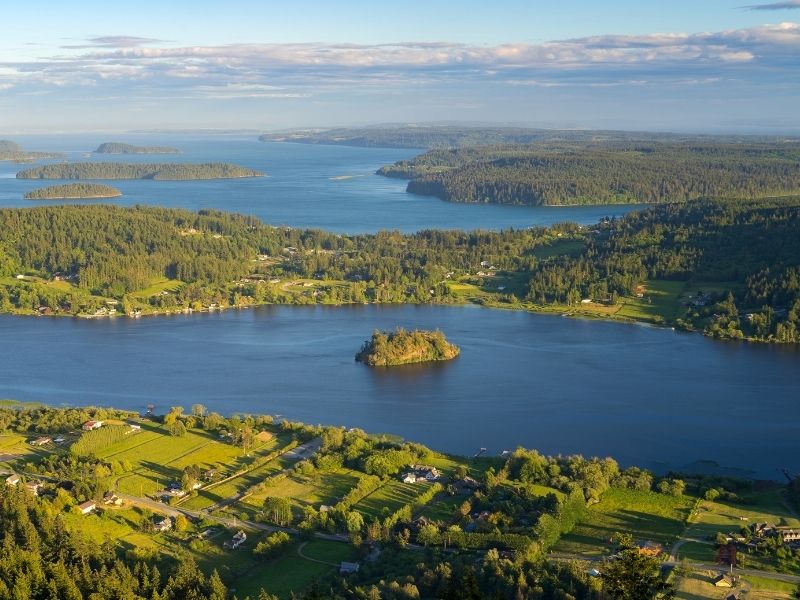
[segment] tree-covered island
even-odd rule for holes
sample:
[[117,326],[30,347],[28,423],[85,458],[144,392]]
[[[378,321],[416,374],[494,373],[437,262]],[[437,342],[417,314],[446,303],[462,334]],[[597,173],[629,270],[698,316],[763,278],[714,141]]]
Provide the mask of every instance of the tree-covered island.
[[105,180],[128,179],[174,180],[195,180],[262,177],[264,173],[251,169],[227,163],[171,163],[135,164],[107,162],[60,163],[31,168],[18,172],[16,177],[20,179]]
[[92,183],[74,183],[70,184],[57,185],[34,189],[24,195],[24,199],[35,200],[88,199],[110,198],[122,196],[122,192],[118,189],[108,185]]
[[160,146],[141,146],[124,143],[114,142],[107,142],[100,145],[94,152],[98,154],[176,154],[181,153],[179,149],[174,147]]
[[800,193],[800,144],[797,140],[760,142],[699,140],[678,143],[657,138],[648,141],[604,140],[588,142],[551,141],[526,144],[501,144],[430,150],[414,158],[383,167],[376,172],[381,175],[409,180],[407,192],[436,197],[452,202],[533,205],[559,205],[680,202],[711,198],[736,198],[749,199]]
[[364,343],[361,349],[356,355],[356,360],[371,366],[393,366],[416,363],[452,360],[459,355],[460,349],[455,345],[447,341],[444,334],[440,331],[431,331],[417,330],[409,331],[399,327],[392,332],[375,331],[369,340]]
[[38,152],[26,151],[16,143],[10,140],[0,140],[0,161],[11,161],[23,163],[41,159],[63,158],[64,154],[49,152]]

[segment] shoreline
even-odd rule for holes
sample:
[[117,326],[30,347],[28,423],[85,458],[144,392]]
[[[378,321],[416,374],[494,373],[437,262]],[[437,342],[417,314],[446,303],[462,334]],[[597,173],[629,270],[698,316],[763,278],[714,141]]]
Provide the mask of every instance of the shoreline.
[[134,320],[147,317],[156,318],[170,316],[219,313],[231,310],[250,309],[262,307],[323,307],[386,306],[398,306],[462,307],[471,306],[493,310],[507,310],[556,317],[599,321],[649,327],[690,334],[698,334],[702,337],[718,342],[733,342],[785,348],[800,347],[800,343],[784,342],[754,338],[744,338],[740,339],[715,337],[696,329],[684,329],[668,323],[659,324],[643,320],[584,312],[578,310],[566,311],[564,307],[532,305],[514,306],[498,302],[481,302],[459,301],[444,303],[399,303],[381,302],[328,304],[320,303],[307,304],[303,303],[254,303],[239,305],[220,306],[212,308],[193,309],[189,307],[175,310],[132,313],[117,312],[112,314],[88,314],[19,312],[11,311],[0,312],[0,316],[90,319],[113,319],[122,318]]

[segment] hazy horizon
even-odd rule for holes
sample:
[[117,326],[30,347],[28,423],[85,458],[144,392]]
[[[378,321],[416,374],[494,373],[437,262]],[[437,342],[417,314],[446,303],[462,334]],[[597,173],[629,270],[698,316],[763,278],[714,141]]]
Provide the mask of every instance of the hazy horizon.
[[48,1],[6,8],[10,27],[0,44],[0,130],[6,135],[29,133],[119,133],[145,129],[245,129],[253,131],[418,122],[513,122],[539,128],[604,129],[690,133],[791,134],[800,131],[800,0],[744,4],[739,0],[709,0],[701,4],[680,0],[661,5],[624,0],[603,4],[580,0],[562,4],[505,0],[492,3],[442,1],[434,4],[413,0],[401,5],[372,5],[368,11],[357,1],[334,3],[306,0],[289,5],[235,1],[222,6],[208,1],[161,3],[150,0],[108,9],[94,0],[75,5]]

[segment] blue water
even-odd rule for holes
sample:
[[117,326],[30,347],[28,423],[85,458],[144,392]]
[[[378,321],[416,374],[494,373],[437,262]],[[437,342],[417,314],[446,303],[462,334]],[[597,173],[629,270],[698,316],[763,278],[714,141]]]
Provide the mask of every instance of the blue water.
[[[0,316],[0,396],[58,404],[104,404],[140,410],[153,401],[162,412],[172,405],[202,403],[216,411],[278,414],[304,422],[357,426],[373,432],[390,432],[448,451],[470,454],[485,446],[491,454],[522,445],[546,452],[612,456],[623,462],[662,470],[708,459],[767,478],[780,478],[778,467],[800,472],[800,404],[800,352],[795,348],[721,342],[665,329],[473,307],[367,306],[321,307],[270,307],[203,315],[107,320]],[[463,350],[458,359],[445,363],[373,369],[354,361],[355,352],[374,329],[395,327],[440,328]]]
[[[664,470],[707,459],[766,478],[779,478],[778,467],[800,472],[800,405],[800,353],[797,349],[721,342],[662,329],[468,307],[361,306],[357,307],[271,307],[209,315],[107,320],[0,317],[0,397],[60,404],[100,404],[139,409],[154,401],[162,411],[171,405],[201,403],[221,412],[269,413],[313,423],[338,424],[397,434],[448,451],[470,454],[485,446],[492,454],[521,445],[547,452],[613,456],[622,462]],[[628,212],[632,207],[540,208],[458,204],[406,194],[404,182],[373,175],[378,166],[416,155],[415,150],[371,149],[258,142],[254,136],[139,135],[15,136],[27,150],[66,151],[70,160],[231,162],[268,172],[267,178],[187,182],[113,181],[125,194],[113,204],[151,204],[192,209],[213,208],[255,215],[269,223],[356,233],[390,229],[414,231],[426,228],[518,228],[564,221],[589,223]],[[461,357],[448,363],[379,370],[354,363],[353,355],[373,329],[399,326],[443,329],[462,349]],[[184,151],[180,156],[83,156],[105,140],[176,146]],[[0,207],[42,205],[21,199],[25,191],[54,182],[16,180],[13,175],[24,166],[0,162]]]
[[[620,216],[635,206],[530,207],[449,203],[435,198],[416,196],[405,192],[406,182],[374,175],[378,167],[419,154],[419,150],[362,148],[258,142],[256,136],[128,135],[101,135],[29,136],[8,136],[28,150],[66,152],[70,161],[177,162],[229,162],[267,172],[266,178],[205,181],[120,181],[108,182],[123,191],[124,197],[103,202],[122,205],[149,204],[194,210],[212,208],[253,215],[270,224],[318,228],[345,233],[361,233],[389,229],[411,232],[427,228],[452,229],[486,229],[521,228],[567,221],[592,224],[607,216]],[[22,199],[24,193],[38,187],[60,183],[56,181],[15,180],[13,175],[29,166],[0,161],[0,206],[19,207],[42,204]],[[120,141],[143,145],[166,145],[178,147],[184,152],[179,155],[84,155],[105,141]]]

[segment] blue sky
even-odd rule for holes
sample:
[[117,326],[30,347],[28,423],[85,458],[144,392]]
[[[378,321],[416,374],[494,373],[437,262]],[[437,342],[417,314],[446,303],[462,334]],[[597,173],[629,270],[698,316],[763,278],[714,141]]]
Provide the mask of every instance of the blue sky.
[[0,132],[119,130],[139,128],[251,128],[264,130],[287,127],[446,120],[520,122],[536,126],[785,133],[800,132],[800,0],[744,5],[741,0],[535,1],[454,2],[446,0],[392,2],[339,0],[276,2],[239,1],[33,2],[5,6],[4,34],[0,40]]

